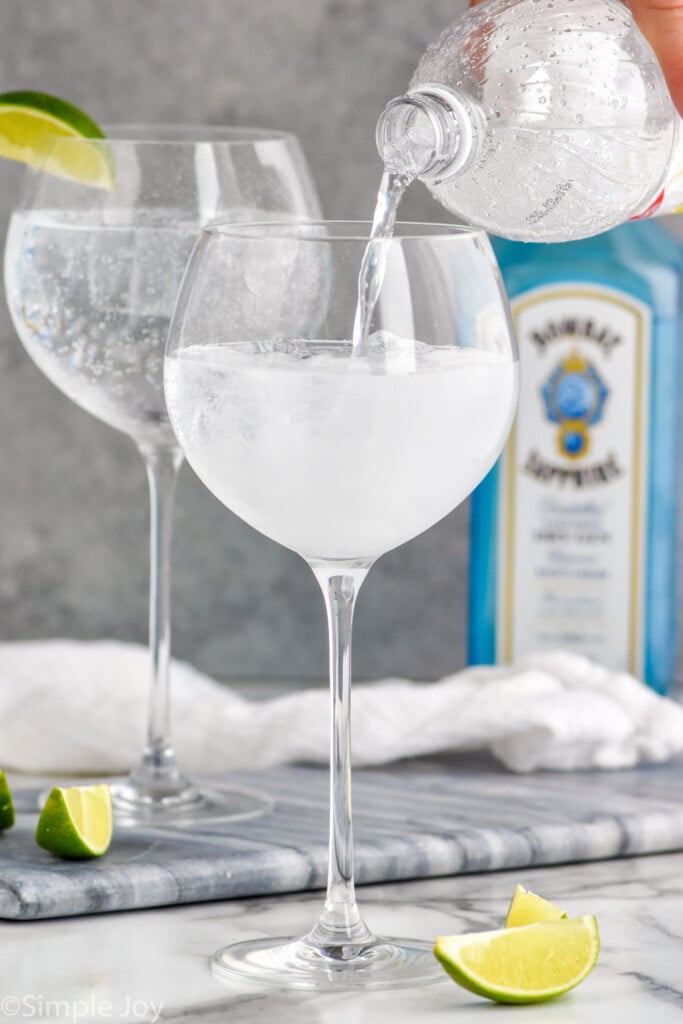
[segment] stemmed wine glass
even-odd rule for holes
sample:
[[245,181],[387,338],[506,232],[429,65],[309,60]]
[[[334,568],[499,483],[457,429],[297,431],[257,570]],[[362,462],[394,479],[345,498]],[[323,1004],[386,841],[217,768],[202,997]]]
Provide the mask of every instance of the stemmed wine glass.
[[[111,788],[118,821],[189,824],[200,819],[257,813],[269,805],[264,795],[238,790],[201,789],[187,780],[177,765],[171,741],[169,693],[170,635],[169,577],[173,497],[182,454],[168,420],[163,396],[162,363],[167,331],[181,279],[200,226],[215,215],[235,221],[267,217],[276,220],[316,216],[320,213],[314,184],[296,138],[286,133],[247,128],[120,126],[105,129],[106,141],[55,139],[41,170],[28,172],[22,200],[11,219],[5,251],[5,282],[10,313],[24,347],[43,373],[76,404],[132,438],[147,467],[151,504],[151,562],[149,630],[151,685],[146,743],[142,758],[127,780]],[[56,164],[82,170],[84,180],[94,165],[108,169],[102,188],[49,174]]]
[[208,225],[202,232],[188,266],[170,330],[165,365],[165,393],[171,421],[190,465],[220,501],[260,532],[304,556],[322,590],[328,615],[332,709],[330,838],[327,898],[319,921],[305,937],[249,941],[221,949],[213,958],[214,972],[278,985],[391,987],[429,980],[440,970],[427,944],[374,937],[361,918],[354,895],[351,807],[350,731],[351,633],[355,597],[375,558],[430,527],[460,503],[484,476],[498,457],[512,422],[517,396],[517,356],[506,300],[490,245],[483,232],[437,225],[400,225],[391,240],[382,242],[385,264],[367,341],[360,349],[351,343],[359,270],[370,232],[370,224],[323,222],[304,225]]

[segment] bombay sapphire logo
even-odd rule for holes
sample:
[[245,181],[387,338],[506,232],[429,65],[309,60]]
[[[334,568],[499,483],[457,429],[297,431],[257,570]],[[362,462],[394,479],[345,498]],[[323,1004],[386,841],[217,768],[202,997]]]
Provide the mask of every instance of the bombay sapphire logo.
[[541,390],[547,418],[551,422],[558,425],[557,444],[562,455],[571,459],[580,459],[588,453],[590,446],[590,428],[601,420],[609,391],[593,365],[574,350],[555,368]]

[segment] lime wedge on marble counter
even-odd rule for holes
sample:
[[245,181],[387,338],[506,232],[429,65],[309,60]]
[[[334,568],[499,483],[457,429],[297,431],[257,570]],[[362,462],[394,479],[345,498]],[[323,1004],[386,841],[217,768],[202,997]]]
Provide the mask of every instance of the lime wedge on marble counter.
[[543,921],[559,920],[568,918],[566,912],[554,904],[518,884],[516,888],[506,916],[505,924],[506,928],[523,926]]
[[0,770],[0,831],[10,828],[15,823],[15,816],[12,797],[9,785],[4,772]]
[[466,989],[496,1002],[517,1004],[543,1002],[561,995],[578,985],[592,970],[598,958],[600,943],[596,917],[588,915],[579,918],[539,922],[523,926],[438,938],[434,948],[434,953],[450,976]]
[[102,144],[104,134],[97,124],[85,113],[65,100],[41,92],[22,91],[0,94],[0,157],[16,160],[55,175],[110,190],[115,182],[112,156],[108,147]]
[[112,836],[112,811],[109,785],[93,785],[63,788],[57,787],[53,788],[41,812],[36,831],[36,842],[43,848],[60,857],[77,859],[101,856],[109,847]]

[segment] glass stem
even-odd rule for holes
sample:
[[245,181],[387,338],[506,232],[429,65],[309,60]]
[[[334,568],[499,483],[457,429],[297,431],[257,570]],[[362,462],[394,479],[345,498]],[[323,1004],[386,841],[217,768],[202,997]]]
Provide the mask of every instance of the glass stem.
[[182,452],[177,448],[140,446],[147,472],[150,498],[150,590],[149,613],[149,647],[151,663],[151,682],[146,741],[142,759],[131,775],[131,781],[143,797],[163,798],[180,792],[189,785],[178,770],[170,736],[170,706],[169,677],[171,650],[170,596],[170,562],[174,498],[178,472],[183,459]]
[[337,567],[313,565],[313,571],[323,591],[328,619],[331,704],[330,812],[328,883],[324,909],[320,919],[306,940],[334,959],[349,959],[358,954],[360,949],[374,938],[362,919],[356,903],[354,884],[351,796],[351,740],[350,717],[351,677],[351,643],[353,612],[357,594],[370,566],[355,567],[340,574]]

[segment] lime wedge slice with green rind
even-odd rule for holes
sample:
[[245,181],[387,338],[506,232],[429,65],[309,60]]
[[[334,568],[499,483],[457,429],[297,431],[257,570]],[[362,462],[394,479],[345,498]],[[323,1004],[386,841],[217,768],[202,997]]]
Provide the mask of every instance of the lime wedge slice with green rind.
[[106,137],[98,125],[85,113],[65,100],[41,92],[21,91],[0,94],[0,157],[16,160],[54,175],[110,190],[114,183],[113,159],[109,147],[101,141]]
[[600,943],[596,917],[590,915],[572,919],[540,922],[524,926],[439,938],[434,946],[434,953],[450,976],[460,985],[472,992],[497,1002],[519,1004],[543,1002],[564,994],[584,980],[597,962]]
[[36,831],[36,842],[46,850],[60,857],[77,859],[101,856],[109,847],[112,835],[112,810],[109,786],[104,785],[53,788],[41,812]]
[[0,831],[12,827],[15,821],[15,815],[12,797],[9,785],[4,772],[0,770]]
[[506,928],[523,926],[543,921],[567,919],[567,913],[559,907],[518,884],[516,888],[506,916],[505,924]]

